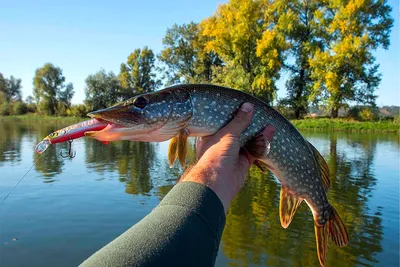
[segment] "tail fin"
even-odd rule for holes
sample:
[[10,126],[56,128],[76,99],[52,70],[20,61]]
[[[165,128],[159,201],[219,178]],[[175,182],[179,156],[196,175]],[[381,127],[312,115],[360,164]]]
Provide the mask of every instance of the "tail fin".
[[318,256],[321,266],[324,266],[325,264],[327,252],[328,234],[335,244],[342,247],[348,245],[348,234],[346,229],[339,215],[336,210],[332,206],[333,212],[331,217],[325,225],[319,225],[315,220],[314,223],[315,233],[316,237],[317,249]]

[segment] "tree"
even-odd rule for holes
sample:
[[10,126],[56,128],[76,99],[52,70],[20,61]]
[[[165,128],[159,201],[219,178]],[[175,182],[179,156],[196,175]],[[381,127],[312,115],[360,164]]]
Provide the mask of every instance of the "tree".
[[33,81],[34,89],[34,95],[40,112],[42,112],[48,115],[53,115],[61,113],[64,115],[66,109],[70,107],[72,98],[74,93],[73,89],[73,85],[70,83],[65,86],[65,78],[63,75],[61,68],[57,67],[50,63],[46,63],[43,67],[36,69],[35,76]]
[[175,24],[171,28],[167,29],[166,35],[163,39],[164,48],[158,57],[161,62],[165,64],[164,70],[168,84],[181,83],[211,83],[213,76],[213,66],[221,66],[222,63],[218,56],[212,51],[208,53],[205,49],[206,38],[199,34],[199,29],[198,24],[192,22],[188,24],[179,25]]
[[129,98],[135,95],[155,91],[160,85],[160,81],[156,77],[155,73],[153,72],[155,68],[155,58],[154,54],[152,50],[146,47],[142,49],[137,49],[129,56],[126,64],[123,63],[121,64],[120,73],[118,77],[120,81],[121,85],[124,90],[124,97]]
[[265,7],[264,15],[265,25],[267,29],[259,43],[259,55],[264,60],[269,60],[270,52],[276,46],[275,50],[280,59],[283,69],[289,73],[291,77],[286,81],[287,97],[282,101],[286,104],[290,105],[294,111],[294,115],[296,119],[305,114],[308,108],[308,99],[313,82],[310,78],[310,68],[308,59],[314,55],[318,48],[322,47],[325,36],[318,34],[321,32],[317,17],[320,12],[323,12],[323,3],[318,1],[310,0],[301,1],[299,0],[278,0],[272,2]]
[[22,95],[21,90],[22,88],[21,83],[21,79],[17,79],[13,76],[11,75],[9,79],[5,78],[1,72],[0,74],[0,94],[4,95],[6,101],[9,102],[17,101],[21,101]]
[[[225,4],[220,5],[215,15],[201,22],[200,26],[201,30],[201,34],[209,39],[206,43],[206,49],[215,53],[221,58],[224,64],[219,70],[216,75],[215,81],[224,85],[232,87],[246,91],[253,95],[261,98],[270,103],[275,98],[276,90],[275,82],[279,77],[279,72],[281,68],[279,47],[281,40],[273,36],[269,36],[276,39],[276,44],[269,43],[269,47],[265,46],[261,47],[259,43],[264,34],[267,30],[263,16],[266,6],[262,0],[233,0]],[[265,56],[261,57],[263,53]]]
[[36,112],[37,107],[35,102],[35,98],[33,96],[29,95],[25,100],[25,101],[27,105],[27,111],[30,112]]
[[86,96],[85,103],[89,110],[93,110],[102,109],[110,106],[115,104],[123,99],[123,95],[121,89],[120,83],[116,75],[112,72],[106,73],[103,69],[93,75],[89,75],[85,80],[86,84],[85,91]]
[[327,97],[327,103],[331,111],[331,117],[337,117],[339,108],[343,106],[349,101],[355,101],[372,105],[375,105],[375,91],[379,84],[381,79],[375,59],[372,52],[379,47],[388,48],[390,31],[394,21],[390,16],[391,9],[386,0],[361,0],[357,1],[335,1],[327,3],[324,8],[327,12],[319,14],[318,19],[321,26],[322,35],[326,36],[324,46],[318,49],[309,62],[311,69],[311,78],[315,81],[310,99],[313,99],[323,92]]

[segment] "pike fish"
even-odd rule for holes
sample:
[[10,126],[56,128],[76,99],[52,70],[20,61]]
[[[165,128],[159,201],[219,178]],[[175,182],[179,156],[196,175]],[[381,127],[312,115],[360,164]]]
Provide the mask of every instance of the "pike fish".
[[[171,165],[178,159],[183,166],[186,159],[187,137],[192,136],[200,137],[214,134],[231,120],[241,105],[245,102],[251,102],[254,106],[254,115],[251,123],[245,131],[240,135],[240,142],[257,160],[258,166],[264,165],[273,172],[282,185],[280,195],[280,219],[282,227],[287,228],[291,222],[298,207],[304,200],[313,213],[318,258],[322,267],[326,264],[328,236],[339,246],[345,246],[348,242],[348,235],[345,227],[335,208],[329,202],[326,195],[330,185],[330,174],[329,169],[324,159],[314,146],[306,140],[292,124],[282,115],[264,102],[241,91],[228,88],[211,85],[187,84],[174,86],[158,91],[136,96],[112,107],[92,112],[88,114],[92,119],[89,126],[81,127],[75,125],[74,130],[75,137],[87,136],[105,142],[128,140],[147,142],[159,142],[171,139],[168,156]],[[43,152],[45,146],[56,142],[59,137],[70,138],[72,134],[66,129],[61,129],[45,138],[38,147],[38,152]],[[260,134],[264,127],[271,124],[275,127],[275,133],[270,145]],[[252,146],[254,142],[263,144],[266,149],[259,151]]]

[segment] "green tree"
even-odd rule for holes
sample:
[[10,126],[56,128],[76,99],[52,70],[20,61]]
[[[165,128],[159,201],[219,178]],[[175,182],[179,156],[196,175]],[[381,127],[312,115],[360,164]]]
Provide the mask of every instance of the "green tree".
[[289,73],[289,78],[286,83],[287,97],[282,100],[284,104],[292,106],[296,120],[307,112],[308,104],[308,99],[313,82],[310,78],[310,68],[308,59],[314,55],[318,48],[323,46],[323,41],[325,37],[320,35],[320,26],[316,18],[323,6],[322,2],[310,0],[303,1],[295,0],[277,0],[265,5],[264,17],[266,30],[258,45],[258,50],[260,57],[264,60],[269,60],[269,51],[274,49],[277,44],[279,49],[275,49],[279,56],[284,70]]
[[161,82],[156,77],[154,72],[155,66],[155,58],[154,54],[152,50],[146,47],[142,49],[137,49],[132,53],[129,56],[126,64],[122,62],[120,69],[120,73],[118,77],[120,81],[121,85],[123,89],[123,94],[125,98],[129,98],[135,95],[154,91],[160,86]]
[[85,91],[86,96],[85,103],[89,110],[93,110],[102,109],[115,104],[123,99],[123,94],[121,86],[119,80],[113,72],[106,73],[103,69],[93,75],[89,75],[85,80],[86,84]]
[[242,90],[246,91],[253,95],[261,98],[270,103],[275,98],[276,92],[275,82],[279,77],[279,72],[281,68],[280,49],[286,43],[277,36],[270,35],[268,36],[276,41],[273,43],[269,41],[268,46],[259,46],[262,36],[269,30],[265,27],[264,12],[266,6],[263,0],[233,0],[225,4],[220,5],[215,15],[203,21],[200,25],[202,35],[208,38],[206,45],[207,51],[214,51],[222,60],[224,64],[216,73],[215,82]]
[[311,69],[311,78],[315,81],[310,98],[314,99],[321,94],[326,95],[327,104],[331,110],[331,117],[337,117],[339,108],[345,105],[349,101],[355,101],[371,105],[375,105],[375,91],[381,80],[380,74],[372,52],[379,47],[388,48],[390,31],[394,21],[390,16],[391,8],[385,0],[355,0],[351,1],[330,1],[317,11],[321,34],[324,38],[324,46],[318,49],[309,62]]
[[167,79],[167,84],[182,83],[211,83],[213,76],[213,67],[217,66],[221,66],[222,62],[219,58],[213,51],[209,52],[205,51],[206,38],[199,34],[199,28],[197,23],[192,22],[188,24],[179,25],[175,24],[171,28],[167,29],[166,35],[163,39],[164,48],[158,57],[161,62],[165,64],[163,70]]
[[5,78],[1,72],[0,75],[0,94],[2,94],[7,102],[17,101],[21,101],[22,95],[21,90],[22,88],[21,83],[21,79],[17,79],[13,76],[11,75],[9,79]]
[[33,82],[34,88],[34,92],[33,92],[37,102],[39,111],[48,115],[55,115],[61,113],[65,113],[65,110],[69,108],[71,104],[71,100],[74,94],[73,85],[70,83],[65,86],[65,78],[63,75],[61,68],[57,67],[50,63],[46,63],[43,67],[36,69],[35,76]]
[[29,95],[25,100],[25,101],[27,105],[27,112],[36,112],[37,108],[35,101],[35,98],[33,96]]

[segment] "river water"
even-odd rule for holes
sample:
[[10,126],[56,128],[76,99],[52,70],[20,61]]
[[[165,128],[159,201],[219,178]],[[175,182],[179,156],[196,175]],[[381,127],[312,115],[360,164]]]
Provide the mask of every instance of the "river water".
[[[105,145],[94,140],[82,138],[73,142],[73,149],[77,151],[74,159],[64,159],[58,154],[67,148],[66,144],[53,145],[40,159],[34,152],[35,144],[49,133],[66,125],[62,122],[20,121],[13,119],[1,119],[0,124],[0,199],[2,200],[32,166],[31,170],[0,207],[0,266],[75,266],[137,222],[152,210],[174,185],[183,171],[177,166],[168,168],[167,157],[167,143],[154,144],[130,142],[118,142]],[[330,166],[332,187],[328,195],[330,201],[337,209],[349,232],[349,246],[339,249],[329,240],[327,266],[399,266],[399,205],[400,145],[399,136],[394,134],[319,133],[303,132],[304,136],[321,152]],[[215,266],[319,266],[317,255],[311,211],[303,202],[288,229],[282,229],[279,220],[279,199],[280,185],[272,174],[264,174],[254,167],[249,174],[244,187],[230,207],[217,261]],[[191,145],[188,155],[189,161],[194,161],[195,154]]]

